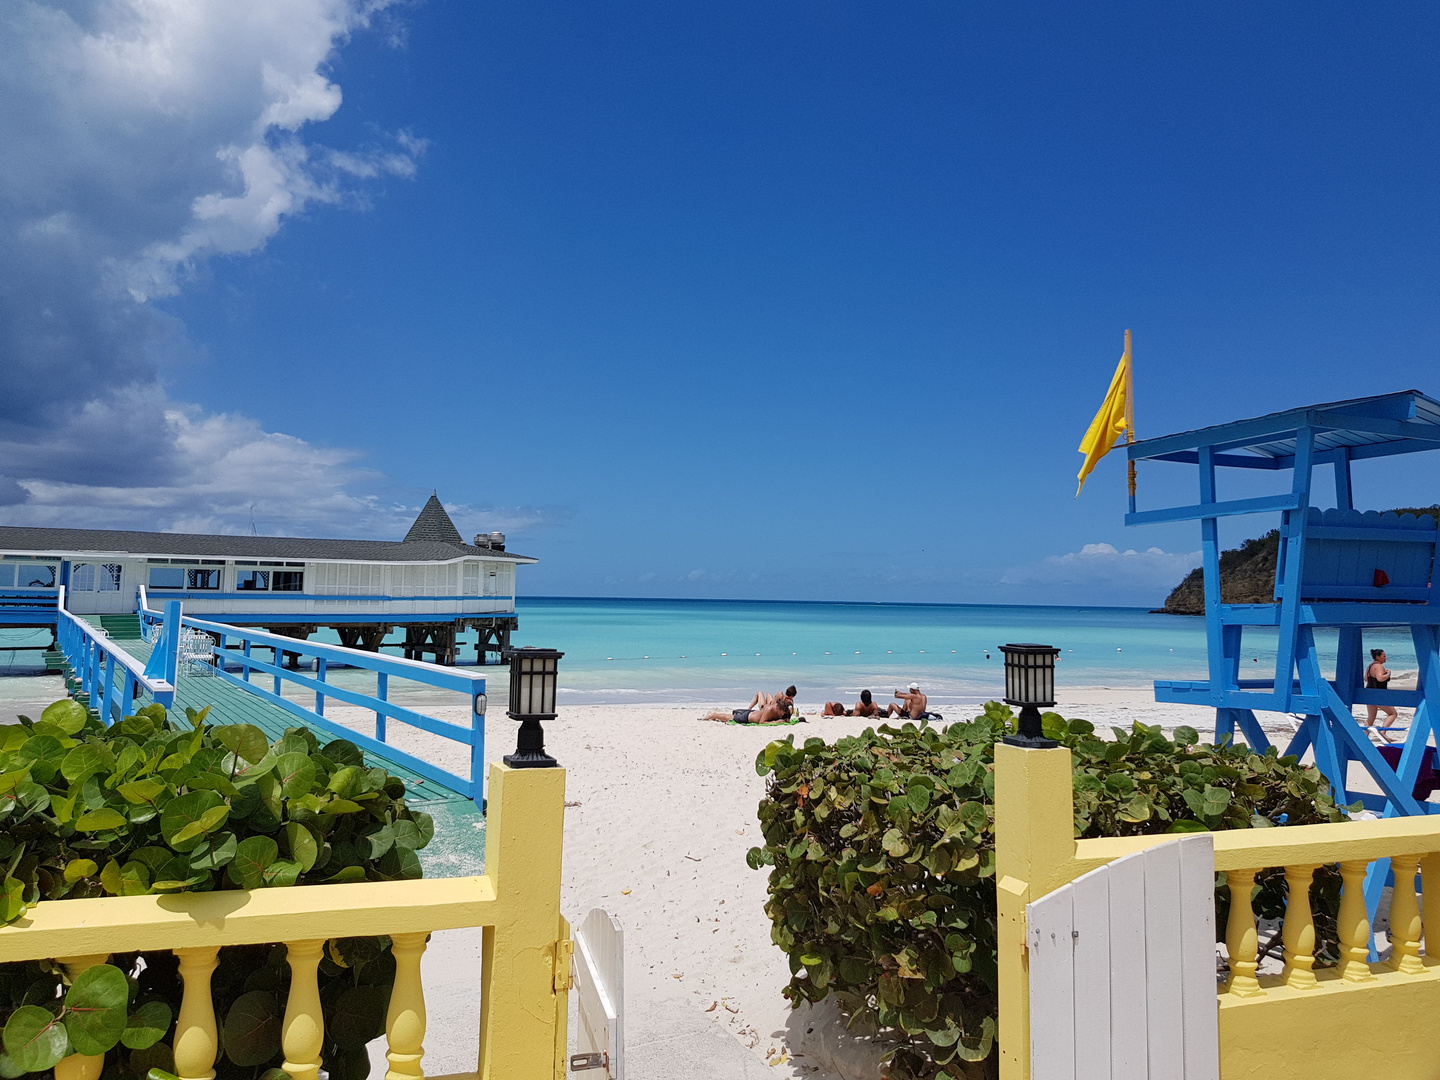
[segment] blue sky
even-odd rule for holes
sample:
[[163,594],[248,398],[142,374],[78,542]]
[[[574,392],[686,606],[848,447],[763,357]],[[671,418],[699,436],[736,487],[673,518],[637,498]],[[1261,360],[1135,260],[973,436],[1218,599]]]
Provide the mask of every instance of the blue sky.
[[[1127,327],[1134,330],[1138,428],[1144,437],[1293,406],[1415,386],[1437,396],[1439,7],[1409,4],[908,4],[478,4],[441,0],[360,10],[314,0],[254,4],[242,27],[218,7],[182,30],[124,0],[52,5],[19,0],[0,41],[0,119],[24,135],[0,160],[0,226],[15,240],[0,261],[4,381],[25,389],[0,414],[0,521],[240,531],[272,532],[395,537],[434,487],[465,531],[504,528],[514,549],[542,558],[520,582],[532,594],[1156,604],[1195,558],[1194,525],[1126,531],[1121,458],[1105,460],[1076,501],[1077,443],[1104,392]],[[1424,456],[1359,474],[1366,505],[1440,501]],[[1169,497],[1190,475],[1141,472],[1141,502]],[[141,43],[177,50],[163,72],[146,70]],[[1254,519],[1226,539],[1271,526]]]

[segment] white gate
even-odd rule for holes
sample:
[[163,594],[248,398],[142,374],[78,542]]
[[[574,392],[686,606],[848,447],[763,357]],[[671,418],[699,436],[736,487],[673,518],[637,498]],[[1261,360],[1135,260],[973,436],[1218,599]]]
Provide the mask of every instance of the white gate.
[[578,1053],[570,1058],[571,1071],[604,1069],[593,1075],[604,1080],[624,1080],[623,999],[623,930],[617,918],[599,907],[591,910],[574,934],[575,950],[572,963],[579,1021],[576,1043]]
[[1126,856],[1088,873],[1027,906],[1032,1080],[1219,1080],[1213,842],[1210,834],[1194,834]]

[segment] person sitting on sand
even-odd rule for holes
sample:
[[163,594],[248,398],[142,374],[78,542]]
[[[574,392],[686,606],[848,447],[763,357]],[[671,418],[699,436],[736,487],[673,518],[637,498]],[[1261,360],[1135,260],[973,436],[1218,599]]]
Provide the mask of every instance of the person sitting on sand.
[[[1386,652],[1382,649],[1371,649],[1372,662],[1366,670],[1366,689],[1375,690],[1386,690],[1392,675],[1391,671],[1385,666],[1388,659]],[[1398,712],[1394,706],[1368,704],[1366,724],[1368,729],[1374,727],[1378,712],[1386,715],[1392,725],[1398,720]],[[1386,733],[1381,731],[1379,736],[1387,742],[1391,741]]]
[[903,700],[903,705],[891,703],[886,711],[885,716],[897,716],[903,719],[915,719],[919,720],[942,719],[939,715],[928,712],[928,699],[920,690],[919,683],[910,682],[908,692],[896,691],[894,696]]
[[703,720],[721,722],[733,722],[738,724],[761,725],[785,723],[790,719],[793,706],[793,698],[781,693],[767,704],[757,708],[736,709],[730,712],[720,711],[712,712],[701,718]]
[[842,702],[827,702],[821,715],[834,716],[875,717],[882,714],[882,709],[874,702],[870,689],[861,690],[860,699],[852,709],[846,709]]
[[753,710],[775,702],[784,697],[788,697],[792,703],[797,694],[797,686],[791,685],[783,691],[775,694],[767,694],[762,691],[756,693],[749,704],[749,708]]

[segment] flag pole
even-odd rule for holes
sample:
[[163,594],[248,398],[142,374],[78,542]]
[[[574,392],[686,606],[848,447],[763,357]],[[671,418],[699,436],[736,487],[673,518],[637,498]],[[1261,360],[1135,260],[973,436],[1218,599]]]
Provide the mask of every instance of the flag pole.
[[[1131,332],[1128,328],[1125,332],[1125,347],[1124,352],[1127,359],[1126,404],[1126,437],[1127,445],[1134,443],[1134,391],[1133,358],[1131,351]],[[1131,458],[1128,462],[1127,476],[1128,482],[1129,512],[1133,514],[1136,510],[1136,464]]]

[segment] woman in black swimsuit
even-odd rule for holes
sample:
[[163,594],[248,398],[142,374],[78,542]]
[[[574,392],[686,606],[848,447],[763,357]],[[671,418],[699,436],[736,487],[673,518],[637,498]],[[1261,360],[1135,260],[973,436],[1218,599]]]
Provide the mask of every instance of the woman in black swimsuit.
[[[1392,674],[1386,667],[1387,655],[1383,649],[1371,649],[1372,662],[1366,670],[1366,688],[1372,690],[1387,690]],[[1366,726],[1373,727],[1378,713],[1386,714],[1392,725],[1398,718],[1398,712],[1393,706],[1368,704]],[[1392,741],[1381,731],[1382,738],[1387,742]]]

